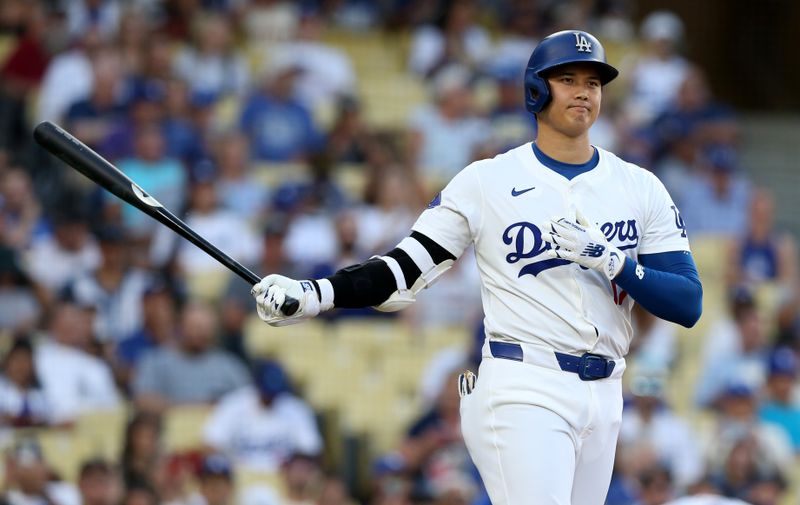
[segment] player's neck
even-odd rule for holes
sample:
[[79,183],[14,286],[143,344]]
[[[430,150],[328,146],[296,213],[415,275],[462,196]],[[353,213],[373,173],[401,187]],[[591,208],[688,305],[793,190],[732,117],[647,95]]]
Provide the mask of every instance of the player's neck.
[[588,133],[575,137],[570,137],[559,133],[540,124],[539,134],[535,142],[538,148],[549,157],[561,162],[571,164],[583,164],[588,162],[594,154],[594,150],[590,144],[588,137]]

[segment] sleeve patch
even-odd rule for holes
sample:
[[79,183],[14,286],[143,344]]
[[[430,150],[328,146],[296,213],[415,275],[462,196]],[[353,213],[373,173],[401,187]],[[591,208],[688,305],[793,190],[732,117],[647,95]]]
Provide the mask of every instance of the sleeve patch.
[[430,202],[427,206],[427,209],[431,209],[436,207],[440,205],[441,203],[441,192],[440,192],[436,194],[436,195]]

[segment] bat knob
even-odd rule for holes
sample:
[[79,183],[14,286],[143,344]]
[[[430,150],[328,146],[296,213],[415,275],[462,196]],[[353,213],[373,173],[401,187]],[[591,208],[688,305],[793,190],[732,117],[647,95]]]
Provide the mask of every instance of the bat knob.
[[296,313],[299,308],[299,301],[296,299],[287,296],[281,308],[281,312],[286,316],[291,316]]

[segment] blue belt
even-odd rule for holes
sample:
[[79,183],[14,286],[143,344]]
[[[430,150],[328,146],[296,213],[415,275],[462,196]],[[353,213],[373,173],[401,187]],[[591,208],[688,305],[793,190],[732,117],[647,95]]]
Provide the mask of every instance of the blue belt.
[[[576,373],[582,381],[591,381],[609,377],[612,373],[616,364],[615,361],[596,354],[586,353],[581,356],[575,356],[558,352],[554,352],[556,358],[561,370]],[[493,357],[523,362],[523,352],[522,348],[519,344],[495,341],[490,341],[489,344],[491,353]]]

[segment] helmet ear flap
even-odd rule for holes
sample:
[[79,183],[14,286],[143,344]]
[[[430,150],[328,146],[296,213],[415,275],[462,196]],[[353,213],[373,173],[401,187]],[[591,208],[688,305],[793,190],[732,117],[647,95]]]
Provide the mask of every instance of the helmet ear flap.
[[535,114],[541,112],[550,100],[550,91],[546,80],[532,72],[527,72],[525,82],[525,96],[526,108],[530,113]]

